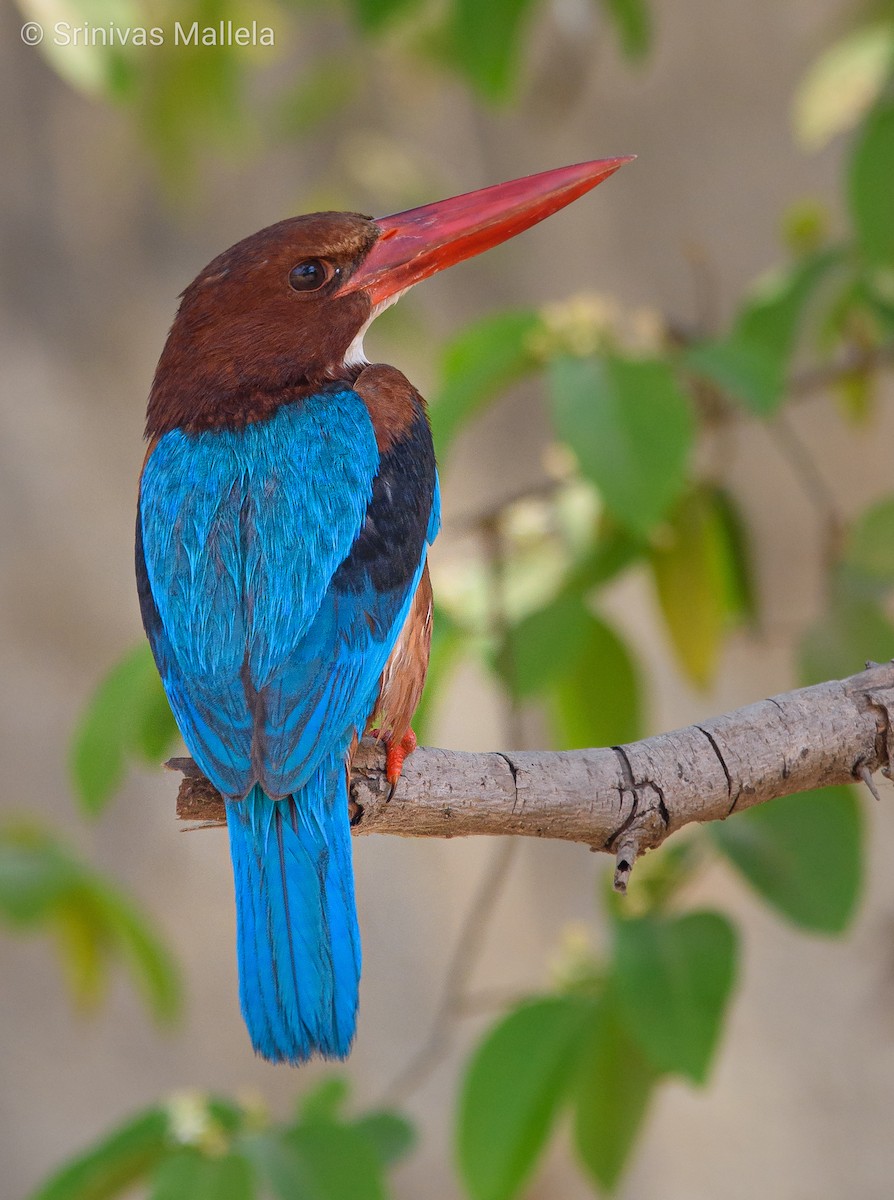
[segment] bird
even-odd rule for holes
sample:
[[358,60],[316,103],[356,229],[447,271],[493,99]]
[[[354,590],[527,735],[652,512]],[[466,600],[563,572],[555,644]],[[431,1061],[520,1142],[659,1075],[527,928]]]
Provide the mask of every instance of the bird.
[[350,761],[360,737],[375,728],[386,747],[386,773],[393,788],[416,741],[410,724],[423,687],[431,640],[432,594],[426,557],[441,524],[438,474],[425,401],[398,368],[366,360],[363,339],[373,320],[417,282],[520,233],[590,190],[630,159],[624,156],[559,168],[376,219],[352,212],[323,212],[287,218],[236,243],[213,260],[185,289],[153,377],[146,414],[147,451],[140,476],[135,555],[141,617],[177,726],[193,759],[224,799],[235,886],[239,999],[252,1047],[264,1059],[298,1065],[313,1057],[344,1059],[355,1035],[362,958],[354,892],[348,789]]

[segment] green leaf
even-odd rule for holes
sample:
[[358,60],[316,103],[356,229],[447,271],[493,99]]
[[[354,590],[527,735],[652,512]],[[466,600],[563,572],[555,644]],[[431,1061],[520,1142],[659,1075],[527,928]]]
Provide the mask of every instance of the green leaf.
[[874,371],[867,369],[855,369],[840,376],[834,383],[833,387],[836,406],[846,421],[856,427],[866,427],[874,413],[878,396],[878,381]]
[[822,249],[799,260],[788,270],[771,273],[759,283],[740,311],[731,331],[726,337],[696,345],[685,356],[686,364],[697,373],[706,376],[758,415],[767,416],[775,412],[784,399],[789,363],[808,304],[831,270],[842,263],[845,252],[839,247]]
[[98,687],[82,716],[74,736],[71,749],[71,767],[73,783],[82,808],[91,815],[98,815],[122,783],[129,758],[136,757],[157,764],[176,741],[177,731],[148,644],[143,643],[125,656],[107,675]]
[[54,840],[40,830],[28,827],[6,827],[0,831],[0,915],[11,924],[24,926],[43,920],[71,890],[78,878],[77,867]]
[[33,1193],[30,1200],[111,1200],[145,1178],[168,1152],[168,1122],[166,1113],[161,1108],[152,1108],[127,1122],[64,1167]]
[[552,997],[524,1003],[491,1029],[473,1055],[463,1084],[458,1117],[457,1146],[460,1170],[472,1200],[508,1200],[516,1195],[530,1174],[550,1132],[559,1106],[566,1096],[592,1007],[570,997]]
[[461,332],[444,349],[441,367],[441,387],[429,409],[435,446],[441,459],[445,456],[454,438],[467,421],[500,393],[537,364],[529,347],[532,333],[540,326],[537,314],[530,311],[511,311],[486,318]]
[[594,620],[586,609],[580,591],[566,591],[560,593],[550,604],[526,617],[508,631],[497,658],[497,669],[503,681],[512,694],[520,698],[535,696],[573,671],[590,637]]
[[[894,309],[889,315],[884,297],[884,284],[885,268],[873,268],[854,259],[847,271],[842,273],[831,293],[825,300],[817,330],[816,345],[825,358],[830,359],[837,354],[852,355],[857,350],[868,352],[877,347],[882,347],[893,329]],[[864,376],[866,384],[871,382],[874,374],[871,364],[857,362],[849,376],[844,376],[845,382]]]
[[377,1111],[353,1121],[353,1128],[363,1136],[373,1147],[382,1166],[390,1166],[407,1155],[414,1145],[416,1136],[413,1126],[404,1118],[398,1114],[388,1111]]
[[157,671],[152,661],[152,669],[147,671],[140,686],[132,695],[133,713],[132,740],[129,747],[134,757],[139,758],[154,768],[167,757],[179,739],[179,732]]
[[453,0],[450,10],[450,35],[451,57],[456,68],[463,73],[486,99],[495,102],[505,101],[510,96],[518,71],[523,26],[533,0],[490,0],[489,4],[476,0]]
[[229,1153],[207,1156],[192,1148],[184,1148],[161,1161],[153,1174],[152,1188],[148,1200],[254,1200],[256,1193],[251,1167],[244,1157],[236,1153]]
[[874,268],[870,266],[860,279],[861,299],[866,309],[879,331],[877,341],[881,342],[894,336],[894,269],[887,267]]
[[581,642],[575,660],[552,687],[549,697],[550,718],[554,742],[560,750],[620,744],[636,740],[640,733],[641,715],[640,687],[634,663],[623,641],[600,619],[588,613],[586,638]]
[[645,552],[644,543],[605,514],[600,522],[596,544],[593,549],[573,570],[567,587],[586,591],[598,587],[614,578],[642,557]]
[[884,585],[894,585],[894,497],[878,503],[863,513],[855,523],[849,534],[845,560],[849,566]]
[[894,222],[891,215],[894,210],[894,96],[887,96],[873,109],[862,128],[853,151],[849,176],[849,204],[859,246],[865,259],[872,264],[889,267],[894,266]]
[[799,681],[805,686],[831,679],[843,678],[863,669],[867,660],[884,661],[894,657],[894,628],[883,612],[875,595],[865,593],[859,578],[842,571],[833,584],[833,596],[828,610],[803,637],[799,653]]
[[690,680],[699,687],[706,688],[714,678],[730,606],[728,557],[730,550],[725,528],[712,489],[699,488],[689,493],[676,507],[658,543],[652,547],[650,563],[661,610],[679,663]]
[[854,913],[862,881],[863,869],[860,811],[852,788],[831,787],[784,797],[750,809],[723,822],[713,822],[707,828],[716,846],[764,899],[794,923],[812,931],[834,934],[845,930]]
[[754,621],[758,614],[757,598],[747,529],[737,504],[729,493],[719,488],[713,490],[712,495],[724,547],[723,559],[727,616],[734,623]]
[[85,1010],[95,1008],[104,996],[108,975],[106,968],[108,949],[101,922],[97,918],[89,896],[81,897],[74,894],[60,901],[55,909],[50,927],[54,935],[61,966],[71,995],[76,1005]]
[[[209,1149],[223,1138],[229,1140],[247,1126],[257,1122],[259,1110],[255,1102],[250,1101],[247,1107],[244,1102],[235,1102],[219,1095],[200,1092],[186,1092],[187,1110],[191,1102],[194,1106],[197,1100],[200,1108],[205,1115],[204,1122],[208,1127],[201,1136],[208,1139]],[[173,1104],[181,1103],[184,1099],[184,1092],[174,1094]],[[169,1102],[169,1113],[172,1106]]]
[[650,49],[652,37],[651,14],[646,0],[602,0],[603,7],[615,25],[623,52],[631,60],[643,59]]
[[685,482],[686,467],[694,436],[694,423],[687,398],[680,389],[669,366],[662,361],[560,357],[550,364],[550,385],[553,414],[558,433],[576,454],[583,472],[593,481],[613,515],[636,534],[647,535],[679,495]]
[[878,97],[894,63],[894,26],[887,22],[880,22],[861,27],[832,45],[812,66],[800,84],[795,97],[793,118],[796,135],[803,146],[809,150],[819,149],[835,136],[852,128],[860,121]]
[[795,340],[809,301],[830,272],[846,260],[846,251],[841,246],[821,247],[815,252],[799,259],[787,269],[770,272],[758,281],[738,316],[735,325],[735,335],[746,344],[757,344],[767,348],[786,364],[794,348]]
[[148,920],[123,893],[107,884],[100,876],[94,876],[91,888],[91,900],[96,909],[102,938],[122,960],[148,1007],[158,1021],[168,1023],[177,1019],[182,1008],[182,986],[177,963]]
[[[152,47],[150,58],[144,54],[134,105],[143,137],[154,153],[176,198],[182,202],[185,182],[192,178],[198,157],[212,146],[235,147],[246,141],[248,105],[244,101],[246,49],[235,45],[176,44],[170,36],[162,47]],[[196,22],[200,28],[215,27],[229,20],[242,25],[245,12],[232,0],[185,0],[176,17],[186,31]]]
[[673,918],[644,917],[616,922],[614,964],[620,1008],[627,1031],[656,1069],[683,1075],[699,1085],[705,1082],[721,1029],[734,981],[738,949],[734,927],[720,913],[696,912]]
[[[114,98],[133,69],[134,55],[130,55],[119,45],[102,45],[100,37],[95,44],[82,37],[75,43],[74,38],[86,23],[95,28],[115,23],[120,30],[142,25],[145,14],[141,6],[132,0],[56,0],[51,11],[38,0],[19,0],[19,7],[26,18],[48,26],[53,21],[54,31],[48,30],[40,45],[40,52],[58,75],[72,87],[91,96]],[[55,36],[56,23],[71,30],[70,36]]]
[[108,963],[118,957],[125,964],[157,1020],[170,1020],[178,1013],[181,999],[179,979],[174,962],[149,923],[123,893],[80,862],[61,844],[39,829],[8,829],[0,831],[0,915],[16,925],[42,924],[55,936],[72,992],[77,1002],[88,1006],[98,1001],[105,983]]
[[319,1082],[309,1091],[300,1097],[297,1105],[298,1123],[317,1120],[322,1120],[330,1123],[336,1121],[347,1103],[350,1089],[347,1077],[340,1075],[332,1075]]
[[71,765],[74,786],[83,809],[93,814],[99,813],[123,781],[126,762],[126,743],[129,739],[127,728],[129,721],[128,706],[133,688],[132,680],[135,672],[131,655],[116,666],[99,686],[81,720],[72,742]]
[[363,31],[370,33],[376,33],[395,20],[403,16],[412,9],[419,7],[419,0],[350,0],[349,6],[353,11],[356,22]]
[[685,356],[687,364],[698,374],[706,377],[758,415],[768,415],[775,411],[783,397],[785,385],[783,365],[778,356],[771,348],[737,337],[734,331],[728,338],[704,342],[692,348]]
[[265,1177],[275,1193],[284,1200],[387,1200],[377,1150],[366,1136],[355,1127],[315,1119],[301,1126],[281,1132],[277,1131],[244,1139],[244,1147],[259,1175]]
[[583,1044],[579,1062],[579,1072],[574,1093],[574,1143],[583,1165],[599,1187],[609,1192],[616,1188],[644,1122],[651,1097],[660,1075],[625,1030],[614,991],[610,988],[596,1006],[591,1028]]

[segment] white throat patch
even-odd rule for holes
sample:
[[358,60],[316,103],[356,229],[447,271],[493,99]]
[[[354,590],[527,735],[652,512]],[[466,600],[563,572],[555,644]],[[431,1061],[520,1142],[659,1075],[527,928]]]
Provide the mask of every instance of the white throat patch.
[[373,307],[367,320],[355,336],[345,353],[343,364],[347,367],[366,366],[368,362],[364,350],[364,337],[374,320],[384,311],[398,301],[408,288],[396,293]]

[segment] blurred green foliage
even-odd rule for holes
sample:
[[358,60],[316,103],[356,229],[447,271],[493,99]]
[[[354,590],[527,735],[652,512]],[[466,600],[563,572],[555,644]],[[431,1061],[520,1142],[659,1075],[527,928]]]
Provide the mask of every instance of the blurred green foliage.
[[258,1200],[262,1197],[301,1200],[386,1200],[385,1171],[408,1152],[413,1142],[413,1130],[400,1116],[387,1110],[374,1110],[357,1119],[342,1114],[348,1093],[344,1081],[333,1077],[304,1095],[293,1118],[278,1124],[259,1106],[196,1092],[181,1093],[127,1121],[63,1168],[32,1195],[31,1200],[106,1200],[133,1195],[133,1187],[142,1185],[149,1200]]
[[535,362],[530,342],[539,326],[538,316],[534,311],[504,312],[484,319],[454,338],[443,351],[440,371],[441,385],[436,404],[432,405],[430,414],[433,434],[440,459],[445,457],[455,436],[465,424],[490,402],[533,368]]
[[763,280],[744,302],[728,334],[718,339],[698,343],[687,353],[687,363],[757,415],[770,417],[785,400],[788,373],[799,330],[805,311],[826,276],[841,260],[843,254],[836,248],[823,247]]
[[488,1033],[469,1063],[460,1103],[457,1143],[460,1168],[472,1200],[507,1200],[518,1193],[542,1150],[573,1076],[591,1013],[587,1001],[575,996],[558,995],[534,999],[517,1006]]
[[654,858],[631,890],[630,904],[609,903],[614,937],[609,955],[602,960],[585,948],[577,948],[576,961],[567,962],[556,993],[521,1003],[484,1036],[469,1065],[460,1101],[457,1138],[460,1169],[472,1200],[509,1200],[520,1193],[561,1113],[570,1110],[575,1144],[582,1166],[602,1190],[615,1189],[646,1114],[651,1095],[662,1077],[678,1076],[703,1085],[721,1032],[736,973],[737,937],[731,923],[719,914],[708,912],[673,913],[669,905],[689,876],[688,849],[677,847]]
[[30,823],[0,826],[0,922],[18,932],[46,931],[55,942],[72,998],[80,1008],[94,1008],[106,990],[110,965],[118,961],[125,967],[155,1018],[168,1023],[178,1015],[181,1005],[180,978],[175,964],[149,922],[129,897],[98,872],[85,865],[57,838]]
[[650,534],[684,487],[695,430],[688,399],[676,381],[671,365],[656,359],[634,359],[609,354],[579,358],[562,355],[551,363],[550,382],[551,406],[558,436],[573,450],[584,477],[592,482],[607,510],[623,525],[644,538]]
[[[426,727],[450,673],[461,660],[475,660],[515,706],[541,705],[557,747],[622,743],[640,736],[646,702],[635,648],[605,615],[604,594],[631,570],[646,574],[679,671],[697,689],[712,686],[730,635],[762,619],[747,524],[735,499],[699,466],[698,446],[705,434],[742,421],[776,421],[805,391],[801,362],[835,389],[843,420],[872,420],[875,377],[894,351],[894,6],[881,2],[814,63],[793,98],[794,130],[809,149],[845,132],[853,139],[843,184],[849,223],[833,240],[823,208],[808,198],[780,220],[785,261],[745,293],[728,328],[714,335],[668,328],[658,313],[625,311],[604,296],[577,297],[546,309],[490,313],[446,344],[431,417],[441,464],[449,472],[451,448],[481,413],[520,380],[539,380],[558,446],[546,480],[481,523],[478,554],[439,585],[429,687],[416,724]],[[851,789],[833,788],[776,801],[674,843],[639,864],[628,898],[603,897],[613,937],[604,956],[578,946],[548,992],[514,1005],[486,1032],[465,1073],[457,1117],[457,1164],[472,1200],[507,1200],[522,1195],[558,1122],[568,1117],[581,1168],[598,1191],[617,1189],[661,1080],[676,1077],[703,1086],[718,1050],[738,971],[739,941],[728,917],[684,908],[686,884],[706,862],[725,860],[764,903],[808,933],[839,934],[853,917],[864,877],[860,814]],[[119,1128],[40,1189],[34,1200],[104,1200],[139,1185],[152,1200],[243,1200],[260,1195],[339,1200],[386,1196],[385,1168],[408,1150],[413,1134],[402,1118],[384,1111],[351,1121],[343,1116],[344,1088],[332,1080],[307,1096],[296,1119],[279,1126],[249,1107],[211,1097],[178,1097]],[[77,998],[95,999],[110,958],[123,957],[160,1016],[176,1008],[176,978],[165,952],[129,902],[46,834],[19,829],[0,834],[0,915],[14,927],[47,929],[56,936]],[[119,47],[59,55],[47,41],[43,49],[72,85],[106,97],[129,111],[168,172],[186,172],[209,143],[240,150],[260,136],[241,100],[260,60],[217,50],[147,56]],[[523,86],[526,44],[543,4],[532,1],[345,0],[344,12],[362,37],[464,79],[485,102],[507,104]],[[860,670],[865,659],[891,657],[894,633],[888,614],[894,588],[894,495],[849,520],[816,506],[826,543],[826,607],[801,642],[798,671],[804,684]],[[146,647],[128,655],[102,682],[74,738],[71,774],[84,811],[96,816],[119,787],[128,765],[163,758],[177,737]],[[348,72],[325,60],[302,83],[271,96],[270,136],[298,137],[364,97],[360,51]],[[625,57],[642,64],[657,37],[647,0],[594,0]],[[60,0],[72,20],[152,21],[133,0]],[[230,0],[194,0],[175,14],[183,22],[240,18]],[[313,20],[313,4],[271,7],[280,28]],[[494,589],[494,547],[503,583]]]
[[753,614],[753,595],[743,541],[738,538],[737,514],[731,498],[718,489],[702,484],[691,489],[669,515],[662,537],[651,546],[650,563],[658,601],[673,648],[688,676],[699,686],[707,686],[715,676],[725,634],[730,627],[740,626]]
[[84,812],[92,816],[97,816],[120,787],[130,762],[142,762],[155,767],[179,735],[147,642],[132,650],[106,675],[83,714],[72,741],[70,760],[73,785]]
[[781,798],[770,804],[747,810],[735,820],[711,825],[707,831],[716,846],[766,902],[804,930],[837,935],[845,930],[853,917],[861,889],[863,871],[860,811],[852,788],[831,787]]

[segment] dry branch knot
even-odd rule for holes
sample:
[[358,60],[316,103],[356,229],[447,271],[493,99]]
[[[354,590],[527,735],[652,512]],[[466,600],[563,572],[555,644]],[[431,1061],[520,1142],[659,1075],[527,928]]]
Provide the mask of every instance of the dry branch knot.
[[624,835],[619,844],[616,851],[616,860],[613,881],[613,887],[615,891],[622,894],[626,893],[629,880],[639,852],[639,843],[636,833],[631,830]]
[[[865,702],[876,714],[877,732],[876,753],[877,761],[884,776],[889,779],[894,778],[894,719],[891,712],[894,707],[894,690],[889,686],[885,688],[868,687],[862,692]],[[878,671],[890,669],[892,663],[882,665],[876,664],[866,670],[863,675],[854,677],[858,680],[865,676],[875,676]]]

